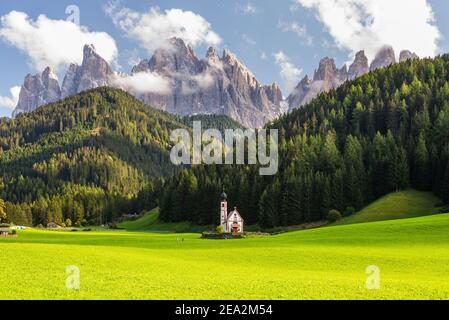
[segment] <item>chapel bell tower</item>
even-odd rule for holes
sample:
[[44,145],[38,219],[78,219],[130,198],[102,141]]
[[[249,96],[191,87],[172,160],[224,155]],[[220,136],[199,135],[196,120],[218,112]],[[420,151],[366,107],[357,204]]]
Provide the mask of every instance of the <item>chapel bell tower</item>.
[[225,192],[223,191],[222,195],[221,193],[220,213],[220,226],[221,224],[224,228],[224,232],[227,232],[227,221],[228,217],[227,204],[227,196]]

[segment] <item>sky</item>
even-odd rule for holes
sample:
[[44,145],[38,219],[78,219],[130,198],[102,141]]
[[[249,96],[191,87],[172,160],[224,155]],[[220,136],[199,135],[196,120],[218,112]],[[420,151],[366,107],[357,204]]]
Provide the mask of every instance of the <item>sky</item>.
[[[327,56],[335,58],[338,68],[352,60],[357,51],[364,49],[371,60],[382,45],[392,45],[397,52],[408,48],[423,57],[449,52],[449,0],[213,0],[113,0],[1,0],[0,8],[0,116],[10,116],[16,104],[25,75],[40,73],[48,65],[57,71],[61,84],[65,72],[70,62],[81,63],[83,44],[93,43],[98,51],[117,71],[130,72],[132,66],[142,59],[149,58],[154,50],[165,45],[166,39],[175,36],[181,37],[191,45],[199,57],[203,57],[208,47],[213,45],[220,51],[227,48],[236,54],[263,84],[279,83],[285,97],[306,73],[311,77],[321,58]],[[158,78],[146,79],[159,86]]]

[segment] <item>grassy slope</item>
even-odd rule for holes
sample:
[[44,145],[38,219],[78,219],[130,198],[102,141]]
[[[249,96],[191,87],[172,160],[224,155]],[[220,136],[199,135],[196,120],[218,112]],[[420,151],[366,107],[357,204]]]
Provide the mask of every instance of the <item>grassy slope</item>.
[[407,190],[402,192],[392,193],[376,201],[354,215],[347,217],[335,224],[339,225],[370,222],[388,220],[402,219],[429,215],[438,213],[439,209],[435,205],[442,201],[431,193],[414,190]]
[[[104,298],[121,299],[356,299],[391,298],[433,299],[449,298],[449,214],[401,220],[339,226],[289,233],[271,237],[221,241],[201,240],[197,234],[183,234],[184,242],[178,241],[181,235],[122,232],[83,232],[73,233],[42,231],[23,231],[17,239],[0,239],[0,250],[2,258],[0,299],[24,298],[53,299],[57,298],[70,299]],[[81,290],[76,292],[65,289],[65,270],[68,265],[78,265],[81,273]],[[366,274],[365,270],[368,265],[378,265],[381,270],[381,289],[372,291],[365,289]]]
[[119,224],[119,227],[125,229],[129,231],[140,231],[163,232],[199,232],[204,231],[205,227],[196,226],[192,225],[188,222],[172,223],[163,223],[158,220],[159,216],[159,210],[157,207],[140,218],[136,220],[130,221],[125,221]]

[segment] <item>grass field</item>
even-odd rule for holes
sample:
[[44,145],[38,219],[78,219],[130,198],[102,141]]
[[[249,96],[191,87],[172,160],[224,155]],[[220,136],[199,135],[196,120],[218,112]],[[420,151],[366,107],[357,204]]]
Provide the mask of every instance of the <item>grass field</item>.
[[410,190],[392,193],[374,202],[359,212],[336,223],[336,225],[360,223],[379,221],[401,219],[417,217],[439,213],[439,208],[435,206],[442,201],[430,192],[422,192],[410,189]]
[[[116,232],[67,232],[30,230],[19,232],[19,238],[0,238],[1,269],[0,299],[283,299],[449,299],[449,214],[409,219],[338,226],[288,233],[276,236],[235,240],[202,240],[198,234],[162,234],[120,231]],[[70,290],[65,287],[66,269],[71,264],[80,268],[81,290]],[[377,265],[381,272],[380,290],[367,290],[365,286],[367,275],[365,271],[368,265]]]
[[197,233],[205,231],[205,227],[197,226],[193,225],[189,222],[171,223],[163,223],[159,221],[159,210],[160,209],[156,208],[143,216],[135,220],[131,220],[122,222],[118,226],[129,231],[143,231],[163,233],[164,232],[188,232]]

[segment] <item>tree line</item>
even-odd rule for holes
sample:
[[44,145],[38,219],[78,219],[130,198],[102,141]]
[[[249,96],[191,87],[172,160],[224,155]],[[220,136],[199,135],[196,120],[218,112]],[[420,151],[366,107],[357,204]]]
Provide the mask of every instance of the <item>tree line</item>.
[[0,198],[5,200],[8,219],[18,224],[32,225],[45,224],[52,222],[63,224],[68,218],[75,224],[81,224],[85,219],[88,223],[99,224],[112,221],[125,213],[136,212],[141,206],[152,205],[142,195],[140,204],[136,200],[141,190],[148,190],[160,178],[173,174],[175,170],[169,159],[170,142],[169,137],[172,130],[183,126],[178,118],[167,113],[150,108],[123,91],[109,88],[98,88],[37,109],[33,112],[19,115],[14,119],[0,119]]
[[272,177],[259,177],[256,166],[198,166],[187,169],[168,180],[160,197],[161,219],[168,221],[188,220],[200,224],[217,224],[219,194],[224,187],[227,192],[232,206],[237,205],[249,225],[257,223],[266,228],[277,226],[286,226],[325,219],[330,210],[335,209],[348,215],[388,193],[411,187],[421,190],[432,191],[445,202],[449,202],[449,55],[432,59],[414,60],[381,69],[344,84],[338,89],[322,94],[308,105],[280,118],[266,127],[279,129],[279,173]]

